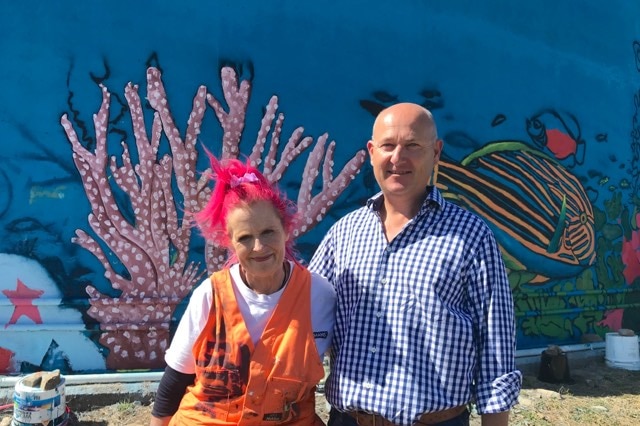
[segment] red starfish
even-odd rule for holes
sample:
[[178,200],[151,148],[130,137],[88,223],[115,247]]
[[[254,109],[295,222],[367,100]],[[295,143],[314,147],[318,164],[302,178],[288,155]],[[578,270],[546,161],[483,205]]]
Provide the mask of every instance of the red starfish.
[[14,305],[14,311],[9,321],[5,326],[6,329],[11,324],[16,324],[17,320],[23,315],[28,317],[33,320],[36,324],[42,324],[42,321],[38,307],[33,305],[33,299],[38,298],[45,292],[41,290],[35,290],[28,287],[19,279],[17,279],[17,286],[15,291],[11,290],[3,290],[2,293],[5,294]]

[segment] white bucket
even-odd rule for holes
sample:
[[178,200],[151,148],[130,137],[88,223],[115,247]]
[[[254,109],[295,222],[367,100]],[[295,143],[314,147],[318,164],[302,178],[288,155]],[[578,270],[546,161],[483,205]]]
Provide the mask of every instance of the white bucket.
[[626,369],[627,370],[640,370],[640,344],[636,335],[624,336],[616,332],[611,332],[606,334],[605,362],[609,367]]
[[[15,386],[14,395],[14,404],[13,417],[11,426],[29,426],[34,425],[63,426],[68,424],[69,415],[66,408],[65,395],[64,391],[65,387],[65,381],[64,377],[60,376],[60,382],[54,389],[48,390],[28,386],[24,384],[24,380],[31,376],[26,376],[18,381]],[[43,374],[41,372],[33,374]]]

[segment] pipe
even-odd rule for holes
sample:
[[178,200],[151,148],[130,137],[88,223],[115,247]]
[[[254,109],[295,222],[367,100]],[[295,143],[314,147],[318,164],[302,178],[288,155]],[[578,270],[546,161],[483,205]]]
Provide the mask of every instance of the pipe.
[[[595,342],[593,343],[578,344],[568,345],[559,345],[561,350],[567,353],[581,352],[585,351],[600,350],[605,349],[605,342]],[[520,358],[524,358],[534,356],[539,356],[546,348],[537,348],[517,350],[516,353],[516,359]]]
[[[0,330],[0,333],[39,331],[59,331],[63,332],[70,331],[95,332],[102,332],[107,331],[97,328],[93,329],[82,323],[45,323],[43,324],[10,324],[11,329]],[[109,330],[128,331],[148,331],[169,330],[169,322],[157,322],[153,323],[149,322],[144,324],[132,323],[109,323]]]
[[82,323],[51,323],[37,324],[11,324],[10,329],[0,331],[0,333],[30,332],[48,331],[71,332],[75,332],[79,331],[81,332],[92,331],[87,329],[86,325]]
[[[113,383],[130,383],[153,382],[159,382],[162,376],[163,372],[137,372],[132,372],[115,373],[93,374],[78,374],[64,375],[66,385],[98,384]],[[14,387],[18,380],[24,376],[0,376],[0,388],[7,387]]]
[[[571,353],[606,349],[606,341],[598,342],[567,345],[558,345],[562,351],[567,353]],[[534,348],[530,349],[522,349],[516,351],[516,358],[521,358],[533,356],[538,356],[547,348]],[[639,344],[640,344],[640,336],[637,336]]]
[[581,307],[560,309],[540,310],[529,310],[516,312],[516,317],[538,317],[550,315],[573,314],[578,314],[586,312],[593,312],[606,311],[615,309],[640,308],[640,303],[628,303],[630,304],[604,305],[593,306],[586,308]]
[[538,291],[534,292],[532,291],[520,292],[513,296],[521,299],[551,297],[562,297],[604,295],[615,295],[631,293],[640,292],[640,288],[614,288],[610,289],[600,289],[584,290],[562,291]]

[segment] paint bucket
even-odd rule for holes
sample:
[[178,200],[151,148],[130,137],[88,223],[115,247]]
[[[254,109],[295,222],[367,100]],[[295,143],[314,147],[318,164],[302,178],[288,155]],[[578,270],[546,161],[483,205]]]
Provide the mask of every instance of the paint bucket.
[[64,377],[60,376],[60,380],[54,389],[46,390],[39,387],[32,387],[25,384],[25,380],[34,376],[42,375],[43,371],[22,378],[16,383],[14,391],[14,404],[13,417],[11,426],[30,426],[34,425],[59,426],[67,426],[69,419],[69,414],[66,406],[64,390],[65,388],[65,381]]
[[640,347],[638,338],[635,334],[631,335],[622,335],[618,332],[611,332],[606,334],[605,362],[609,367],[626,369],[627,370],[640,370]]

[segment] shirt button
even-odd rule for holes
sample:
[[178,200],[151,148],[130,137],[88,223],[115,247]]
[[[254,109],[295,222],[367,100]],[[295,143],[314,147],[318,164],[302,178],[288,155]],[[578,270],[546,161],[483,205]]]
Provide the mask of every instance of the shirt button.
[[377,348],[374,346],[373,345],[370,349],[370,350],[372,353],[376,353],[377,352]]
[[388,279],[386,278],[382,278],[380,282],[381,282],[382,285],[386,285],[388,283]]
[[383,312],[381,311],[379,311],[375,313],[376,317],[381,318],[383,316]]

